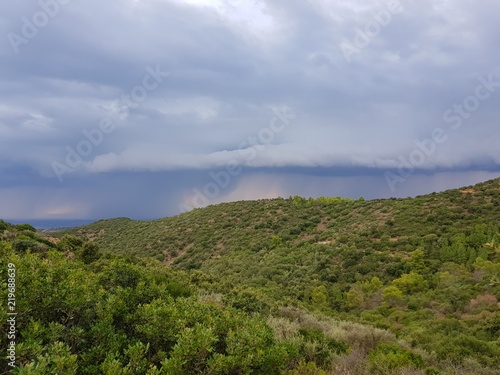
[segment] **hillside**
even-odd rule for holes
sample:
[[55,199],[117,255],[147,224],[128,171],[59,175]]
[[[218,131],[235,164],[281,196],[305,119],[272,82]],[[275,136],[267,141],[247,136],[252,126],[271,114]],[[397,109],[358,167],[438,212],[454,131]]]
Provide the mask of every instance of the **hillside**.
[[165,262],[188,263],[191,268],[201,267],[202,263],[216,259],[220,256],[236,251],[249,250],[253,252],[269,249],[279,235],[283,246],[292,247],[309,245],[321,251],[326,247],[355,246],[357,250],[405,249],[410,251],[423,242],[433,249],[440,246],[439,238],[472,232],[477,225],[498,225],[500,221],[500,178],[480,184],[414,198],[375,200],[369,201],[332,198],[305,199],[300,197],[226,203],[195,210],[178,216],[149,222],[138,221],[122,218],[101,221],[65,232],[80,235],[99,244],[103,250],[142,256],[150,256]]
[[[500,203],[500,178],[475,185],[412,198],[365,201],[334,198],[305,199],[300,197],[219,204],[180,215],[151,222],[139,222],[126,219],[118,219],[98,222],[71,232],[97,242],[103,250],[140,256],[150,256],[181,269],[201,271],[216,278],[217,287],[205,286],[212,292],[221,292],[234,297],[234,304],[249,311],[267,312],[276,302],[318,309],[330,315],[370,323],[410,339],[431,351],[436,350],[444,357],[463,356],[450,349],[447,338],[438,343],[427,340],[425,333],[446,332],[453,325],[458,341],[461,334],[469,334],[472,330],[468,328],[485,311],[470,306],[486,303],[490,312],[498,311],[500,292],[498,269],[481,263],[482,260],[495,263],[499,261]],[[412,326],[421,324],[427,328],[418,327],[419,336],[415,337]],[[391,303],[391,291],[397,295]]]
[[[36,233],[28,226],[13,226],[0,221],[0,250],[4,273],[9,262],[17,265],[20,279],[20,309],[30,313],[20,315],[20,333],[26,344],[20,350],[25,368],[64,365],[75,369],[75,374],[211,374],[366,375],[370,374],[413,375],[487,375],[500,374],[500,178],[480,184],[414,198],[365,201],[336,198],[305,199],[300,197],[220,204],[148,223],[122,218],[102,221],[58,233]],[[52,345],[53,340],[63,342],[59,348]]]

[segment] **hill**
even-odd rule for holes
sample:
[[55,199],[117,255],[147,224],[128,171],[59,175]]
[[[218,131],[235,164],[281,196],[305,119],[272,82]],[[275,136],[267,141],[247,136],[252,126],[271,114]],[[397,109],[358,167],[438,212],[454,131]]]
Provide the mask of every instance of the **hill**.
[[141,256],[150,256],[169,263],[175,260],[177,264],[191,262],[191,268],[199,267],[206,262],[235,251],[248,250],[254,252],[271,248],[279,235],[283,246],[299,246],[310,245],[323,250],[325,245],[338,246],[343,245],[354,246],[359,250],[379,250],[383,248],[413,249],[417,238],[434,248],[439,244],[439,238],[472,232],[477,225],[497,225],[500,221],[500,179],[495,179],[481,184],[413,198],[364,201],[339,198],[328,198],[306,199],[299,197],[226,203],[195,210],[178,216],[149,222],[138,221],[122,218],[99,221],[90,225],[70,230],[63,233],[80,235],[99,244],[104,250]]
[[[175,217],[148,222],[119,218],[48,235],[34,232],[29,226],[0,225],[2,262],[20,264],[25,307],[31,314],[24,317],[22,335],[29,343],[23,357],[27,367],[48,363],[51,351],[35,345],[37,335],[32,321],[39,322],[46,332],[41,340],[48,347],[56,326],[65,349],[59,348],[60,356],[70,362],[73,354],[76,368],[94,369],[74,373],[155,374],[153,367],[169,374],[368,374],[498,374],[500,363],[500,178],[480,184],[414,198],[365,201],[339,198],[292,198],[227,203],[195,210]],[[254,327],[249,331],[236,327]],[[143,370],[130,370],[134,365]]]

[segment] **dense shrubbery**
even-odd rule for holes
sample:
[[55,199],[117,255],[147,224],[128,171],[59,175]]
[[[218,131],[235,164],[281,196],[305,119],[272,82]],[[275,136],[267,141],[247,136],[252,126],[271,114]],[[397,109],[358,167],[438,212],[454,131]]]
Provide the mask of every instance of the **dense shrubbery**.
[[[298,356],[298,349],[291,343],[275,340],[272,329],[258,316],[252,317],[231,308],[200,301],[196,295],[186,273],[168,268],[155,261],[130,260],[123,258],[107,257],[96,260],[88,267],[86,258],[79,261],[55,246],[42,253],[18,251],[11,244],[2,243],[1,270],[7,270],[7,263],[15,263],[17,274],[16,309],[19,313],[17,320],[18,333],[17,360],[20,367],[16,373],[23,374],[75,373],[88,374],[142,374],[237,373],[278,374]],[[69,241],[63,241],[85,249],[88,244]],[[6,368],[6,362],[2,358],[2,368]],[[7,319],[4,310],[1,317]]]
[[393,344],[381,343],[374,349],[369,352],[369,361],[372,373],[377,374],[384,375],[398,369],[407,368],[412,368],[419,369],[424,366],[424,362],[421,356],[399,346]]
[[[36,247],[20,250],[12,245],[18,242],[0,242],[0,268],[6,271],[8,262],[16,265],[17,281],[17,368],[12,372],[19,374],[190,374],[308,374],[325,375],[347,364],[350,353],[363,353],[361,363],[352,365],[370,371],[390,357],[394,363],[390,369],[415,367],[419,356],[397,344],[395,337],[387,332],[358,324],[317,317],[298,308],[281,307],[256,289],[229,290],[226,295],[201,293],[202,289],[218,289],[219,283],[208,275],[177,270],[150,259],[131,258],[99,253],[95,245],[68,236],[48,247],[44,238],[31,236],[32,243],[42,243],[47,247],[38,252]],[[313,290],[312,299],[324,309],[328,291],[322,286]],[[382,284],[375,279],[368,283],[360,283],[360,289],[369,292]],[[391,345],[395,358],[379,349],[383,343]],[[492,319],[487,328],[494,334],[498,328],[497,320]],[[87,249],[92,249],[90,258],[85,256]],[[0,366],[7,368],[3,357]],[[2,310],[2,318],[7,319],[6,312]]]
[[20,374],[286,374],[291,375],[364,374],[496,374],[500,363],[500,244],[499,179],[464,190],[450,191],[417,198],[369,201],[332,198],[307,199],[299,197],[217,205],[155,222],[137,222],[125,219],[98,222],[89,226],[45,237],[24,226],[13,226],[0,220],[0,244],[2,273],[10,261],[18,267],[18,314]]

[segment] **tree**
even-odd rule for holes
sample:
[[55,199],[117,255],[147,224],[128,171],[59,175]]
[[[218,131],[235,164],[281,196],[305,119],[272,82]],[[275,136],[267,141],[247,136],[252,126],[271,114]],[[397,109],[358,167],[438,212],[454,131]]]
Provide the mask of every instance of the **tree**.
[[314,288],[312,292],[311,299],[313,304],[318,306],[322,306],[326,305],[327,301],[327,290],[325,286],[321,285]]
[[281,247],[283,245],[283,241],[282,237],[278,236],[274,236],[271,238],[270,249],[273,249]]
[[383,301],[392,306],[395,306],[399,304],[403,300],[404,296],[401,290],[396,287],[397,286],[390,285],[383,290],[383,294],[382,295]]
[[362,307],[364,301],[363,298],[362,291],[357,288],[352,288],[347,292],[345,294],[346,302],[348,307],[351,308],[358,308]]
[[406,293],[411,294],[423,291],[428,288],[428,283],[423,276],[414,272],[410,272],[410,274],[403,274],[400,278],[393,280],[392,284],[402,291]]
[[420,274],[422,274],[429,270],[428,269],[425,264],[424,260],[425,256],[423,249],[419,248],[418,249],[412,252],[412,257],[410,261],[410,270]]
[[74,252],[79,249],[83,246],[84,242],[81,238],[74,236],[70,235],[66,235],[59,241],[58,246],[61,250]]
[[81,259],[85,264],[89,264],[99,259],[100,255],[99,254],[99,250],[98,245],[92,242],[88,242],[83,245],[83,246],[81,251],[79,255]]
[[374,277],[369,281],[357,283],[362,291],[369,297],[372,297],[374,293],[380,290],[383,286],[383,284],[381,280],[377,277]]

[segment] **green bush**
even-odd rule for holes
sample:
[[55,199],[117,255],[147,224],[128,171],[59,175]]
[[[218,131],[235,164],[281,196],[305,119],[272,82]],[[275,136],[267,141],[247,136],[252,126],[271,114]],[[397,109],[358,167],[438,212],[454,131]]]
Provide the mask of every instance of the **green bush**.
[[347,345],[335,339],[325,336],[323,332],[319,329],[301,328],[299,332],[303,339],[303,350],[306,354],[306,358],[310,361],[322,366],[328,366],[336,355],[346,353],[348,349]]
[[99,259],[100,255],[99,253],[99,249],[98,245],[94,243],[89,242],[84,244],[79,254],[80,259],[86,264],[89,264]]
[[36,242],[29,240],[16,239],[13,243],[12,246],[15,251],[19,253],[25,253],[29,250],[31,250],[36,246]]
[[37,232],[37,231],[32,225],[28,224],[17,224],[19,225],[15,225],[14,228],[19,231],[26,231],[33,232]]
[[370,351],[368,357],[371,370],[374,373],[384,375],[394,370],[400,369],[408,367],[409,368],[421,369],[424,364],[422,357],[406,349],[394,344],[384,343],[380,343],[376,348]]
[[296,369],[290,370],[285,373],[285,375],[327,375],[327,373],[323,370],[322,369],[317,367],[316,363],[312,362],[301,362],[297,367]]

